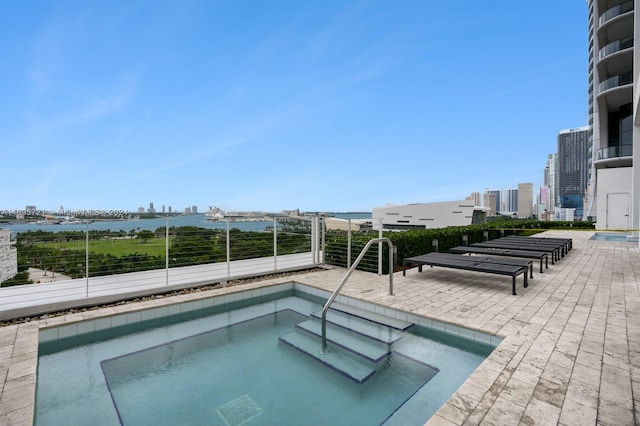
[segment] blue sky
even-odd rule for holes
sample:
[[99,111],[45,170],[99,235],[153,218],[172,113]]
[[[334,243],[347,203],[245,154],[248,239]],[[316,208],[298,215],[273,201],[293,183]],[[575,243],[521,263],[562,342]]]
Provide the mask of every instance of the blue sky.
[[587,125],[587,6],[583,0],[497,1],[271,1],[59,1],[3,2],[0,6],[0,94],[0,158],[4,178],[0,190],[0,209],[21,209],[30,204],[45,209],[136,209],[152,202],[179,210],[195,204],[202,211],[212,204],[227,210],[367,211],[385,205],[462,199],[475,190],[515,188],[520,181],[541,185],[548,153],[555,152],[559,130]]

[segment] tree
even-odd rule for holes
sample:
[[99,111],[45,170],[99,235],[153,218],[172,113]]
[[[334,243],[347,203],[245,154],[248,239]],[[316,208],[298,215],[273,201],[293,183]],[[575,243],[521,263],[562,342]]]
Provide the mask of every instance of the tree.
[[138,238],[143,241],[141,242],[145,243],[149,240],[154,238],[155,236],[154,232],[153,232],[149,230],[142,230],[137,233],[137,238]]

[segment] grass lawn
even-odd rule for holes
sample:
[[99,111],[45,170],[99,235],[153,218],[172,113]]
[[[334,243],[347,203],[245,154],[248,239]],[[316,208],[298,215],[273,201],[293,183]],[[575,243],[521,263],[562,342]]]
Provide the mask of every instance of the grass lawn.
[[[130,254],[136,253],[146,254],[152,256],[159,256],[164,257],[165,253],[165,238],[156,238],[148,240],[144,243],[138,239],[127,239],[115,239],[109,240],[89,241],[89,251],[94,253],[103,254],[110,254],[117,257]],[[65,249],[84,250],[86,245],[84,241],[77,241],[75,242],[65,242],[45,243],[41,246]]]

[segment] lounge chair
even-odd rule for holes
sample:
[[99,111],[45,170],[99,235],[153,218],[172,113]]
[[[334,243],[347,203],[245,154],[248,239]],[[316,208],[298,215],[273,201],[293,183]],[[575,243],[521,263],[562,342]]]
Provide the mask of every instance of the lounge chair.
[[522,273],[524,277],[524,288],[528,287],[527,273],[530,269],[530,265],[526,264],[507,264],[498,262],[492,263],[499,259],[477,256],[470,256],[442,253],[429,253],[427,254],[403,259],[403,276],[406,275],[406,269],[407,265],[417,265],[422,273],[422,266],[425,265],[442,267],[510,276],[512,277],[512,294],[516,296],[516,277]]
[[501,256],[531,259],[540,259],[540,273],[543,273],[543,261],[546,269],[548,269],[548,253],[540,251],[531,251],[512,249],[486,248],[481,247],[458,246],[450,249],[450,253],[457,254],[480,254],[492,256]]
[[470,245],[472,247],[506,249],[510,249],[526,251],[537,251],[550,253],[552,257],[552,264],[561,257],[564,253],[562,246],[556,243],[539,243],[515,240],[511,240],[506,238],[492,240],[479,243],[474,243]]
[[572,238],[556,238],[538,237],[528,236],[530,237],[512,235],[498,239],[507,241],[512,240],[528,242],[532,241],[536,243],[553,244],[558,244],[561,248],[562,246],[565,254],[567,254],[572,248]]

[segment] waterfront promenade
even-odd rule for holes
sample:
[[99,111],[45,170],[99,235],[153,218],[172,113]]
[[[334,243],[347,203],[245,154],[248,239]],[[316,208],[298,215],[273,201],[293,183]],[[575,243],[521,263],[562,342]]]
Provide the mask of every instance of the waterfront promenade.
[[[613,425],[635,425],[640,419],[640,252],[636,243],[589,240],[592,231],[548,231],[541,236],[573,238],[573,251],[542,274],[535,274],[527,289],[518,285],[518,296],[510,295],[510,278],[440,268],[410,269],[404,278],[401,273],[394,274],[394,296],[388,296],[388,276],[355,271],[342,291],[346,296],[433,319],[434,326],[446,323],[504,337],[503,341],[429,421],[428,425]],[[39,329],[52,326],[232,293],[292,281],[333,291],[347,271],[343,267],[312,272],[194,293],[137,302],[0,327],[0,373],[2,388],[0,399],[0,425],[32,425]]]

